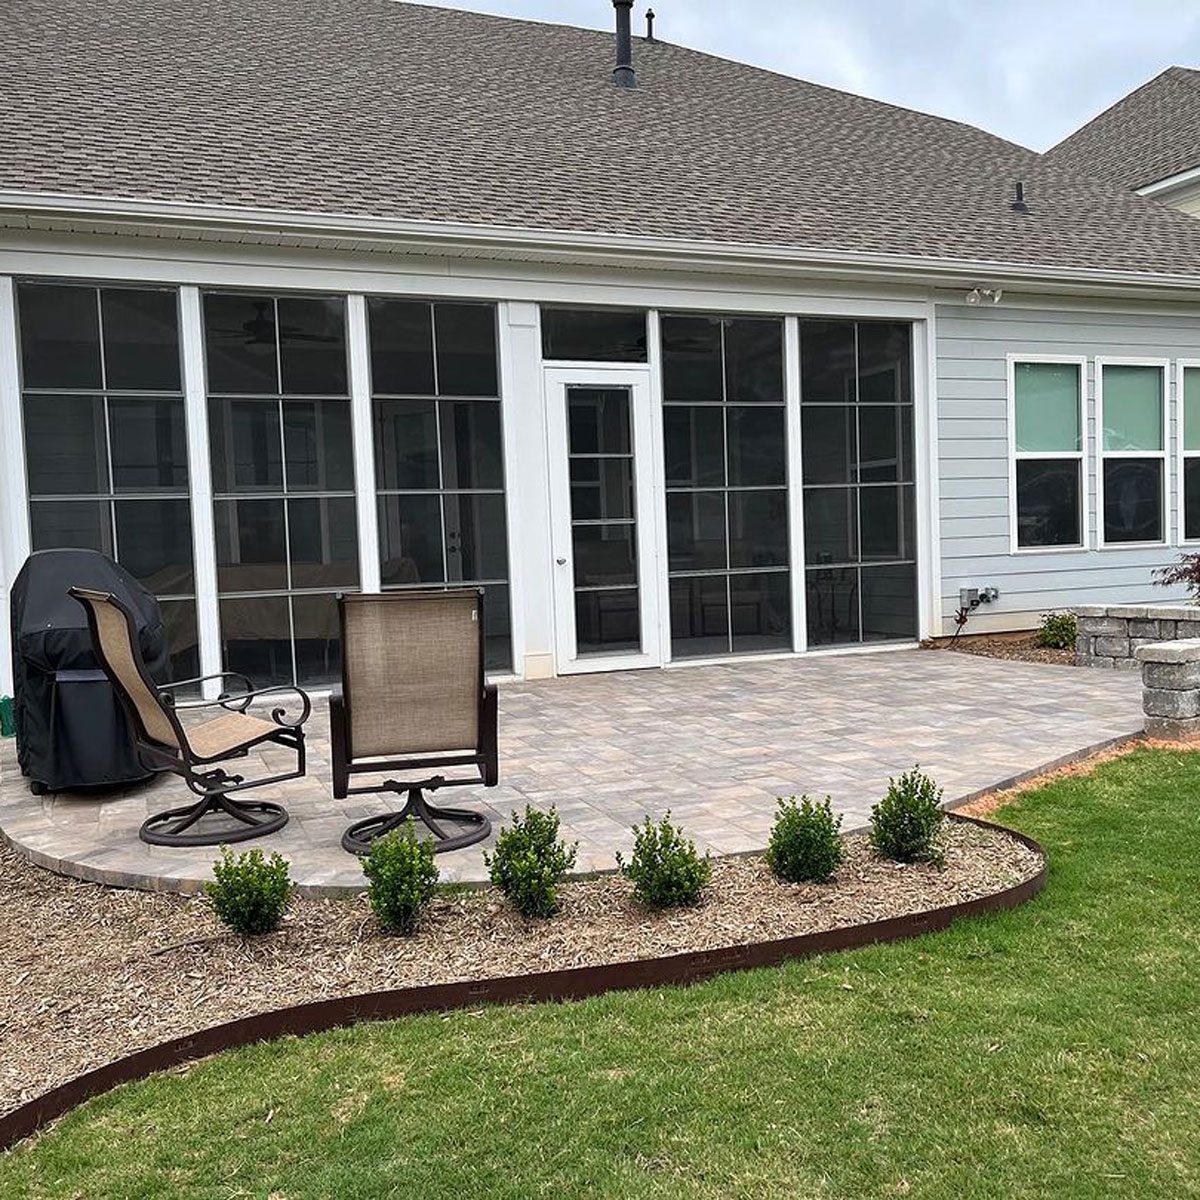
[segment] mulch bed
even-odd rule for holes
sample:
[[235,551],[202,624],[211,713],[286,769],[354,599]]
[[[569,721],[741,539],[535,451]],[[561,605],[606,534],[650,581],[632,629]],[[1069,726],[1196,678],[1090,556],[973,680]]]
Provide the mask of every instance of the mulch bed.
[[956,639],[942,640],[935,644],[937,649],[948,649],[979,656],[1019,661],[1046,663],[1069,666],[1076,666],[1074,649],[1054,649],[1038,646],[1034,633],[1029,634],[996,636],[990,635],[963,635]]
[[492,890],[439,894],[414,938],[388,937],[378,929],[364,897],[353,900],[295,899],[279,932],[246,942],[221,927],[203,898],[110,889],[49,874],[0,848],[0,1114],[105,1061],[208,1026],[292,1004],[377,990],[584,966],[756,942],[904,915],[987,896],[1033,877],[1040,868],[1039,856],[1012,837],[963,822],[945,822],[945,866],[901,865],[875,857],[862,834],[846,837],[847,856],[833,883],[787,886],[774,880],[761,857],[714,860],[712,887],[697,909],[654,914],[636,905],[627,880],[611,875],[565,884],[562,912],[550,921],[526,921]]

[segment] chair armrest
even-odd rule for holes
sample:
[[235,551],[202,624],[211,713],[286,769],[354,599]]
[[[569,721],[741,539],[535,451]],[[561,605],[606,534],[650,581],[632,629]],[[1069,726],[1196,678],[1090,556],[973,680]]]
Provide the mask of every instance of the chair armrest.
[[252,702],[261,698],[286,694],[298,698],[300,705],[300,715],[294,719],[287,717],[286,705],[272,709],[271,719],[281,726],[295,728],[305,724],[311,713],[311,699],[303,689],[290,685],[278,685],[260,689],[253,689],[236,695],[224,694],[213,700],[189,701],[174,705],[176,711],[188,711],[214,707],[221,707],[233,712],[245,712]]
[[499,771],[498,748],[498,690],[494,684],[485,684],[481,698],[479,714],[479,749],[482,760],[481,766],[485,787],[497,786]]
[[236,672],[219,672],[213,674],[156,685],[159,693],[171,692],[183,687],[202,683],[217,679],[223,680],[230,679],[238,681],[241,686],[239,690],[245,692],[253,692],[253,683],[247,676]]

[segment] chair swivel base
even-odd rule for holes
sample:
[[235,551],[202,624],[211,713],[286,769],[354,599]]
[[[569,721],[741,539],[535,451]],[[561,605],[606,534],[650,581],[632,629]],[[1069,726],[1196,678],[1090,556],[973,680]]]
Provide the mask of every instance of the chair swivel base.
[[[401,811],[385,813],[356,822],[347,829],[342,838],[343,849],[360,856],[368,854],[373,841],[395,830],[403,827],[410,817],[414,818],[434,835],[434,853],[443,853],[463,848],[484,840],[491,834],[491,821],[482,813],[467,809],[434,806],[426,802],[421,787],[408,787],[406,803]],[[440,826],[443,821],[469,826],[465,832],[453,836]],[[393,790],[400,791],[404,785],[395,785]]]
[[[223,794],[202,798],[197,804],[167,810],[149,817],[139,829],[139,838],[148,844],[174,847],[211,846],[248,840],[276,832],[287,826],[289,815],[281,805],[263,801],[236,801]],[[205,816],[222,813],[233,819],[216,829],[210,827],[200,832],[188,832]]]

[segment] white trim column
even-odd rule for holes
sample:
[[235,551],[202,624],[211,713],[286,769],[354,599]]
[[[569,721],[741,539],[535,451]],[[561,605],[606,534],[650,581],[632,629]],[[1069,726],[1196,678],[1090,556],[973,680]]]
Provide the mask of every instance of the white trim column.
[[[200,292],[196,286],[182,286],[179,291],[180,329],[187,436],[200,669],[201,675],[212,675],[222,670],[215,538],[203,323]],[[212,681],[203,687],[206,698],[215,698],[220,689],[218,681]]]
[[649,494],[653,512],[647,516],[655,523],[656,560],[649,584],[657,588],[658,600],[660,660],[663,666],[670,665],[673,655],[672,640],[668,535],[665,472],[665,425],[661,323],[659,310],[653,308],[647,312],[647,365],[649,369],[649,389],[652,424],[652,456]]
[[921,639],[941,636],[940,493],[938,470],[938,431],[936,321],[935,305],[930,301],[925,319],[913,323],[915,482],[917,569],[918,632]]
[[8,695],[12,693],[11,647],[8,599],[12,582],[30,551],[27,482],[25,466],[20,396],[19,355],[14,280],[7,276],[0,276],[0,478],[3,482],[0,486],[0,694]]
[[369,337],[366,300],[363,294],[350,294],[347,299],[347,333],[349,349],[351,409],[360,583],[362,592],[375,593],[381,591],[381,573],[373,435],[373,421],[369,356]]
[[791,567],[791,616],[793,632],[793,649],[797,652],[807,651],[806,598],[802,450],[801,385],[799,318],[790,315],[784,319],[784,348],[789,536],[789,555]]

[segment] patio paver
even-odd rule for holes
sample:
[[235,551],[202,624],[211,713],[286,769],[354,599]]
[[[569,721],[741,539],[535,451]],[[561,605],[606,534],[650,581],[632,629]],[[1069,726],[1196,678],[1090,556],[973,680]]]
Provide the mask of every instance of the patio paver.
[[[632,823],[668,809],[700,846],[718,854],[750,852],[765,846],[778,794],[830,794],[847,830],[864,826],[889,777],[918,762],[943,785],[949,804],[1141,730],[1141,683],[1136,673],[1106,672],[989,659],[951,652],[913,650],[596,675],[500,686],[501,785],[493,789],[455,789],[440,801],[485,807],[497,826],[523,805],[557,805],[566,838],[579,841],[579,871],[612,869],[614,850],[629,847]],[[65,794],[34,798],[17,770],[14,741],[0,742],[0,832],[8,843],[50,869],[118,885],[192,891],[208,876],[215,850],[150,847],[137,840],[137,827],[148,813],[186,801],[189,793],[174,776],[101,798]],[[309,776],[257,792],[287,804],[292,819],[282,832],[247,844],[284,853],[305,892],[335,894],[365,886],[357,861],[339,846],[344,825],[390,806],[387,797],[331,797],[326,706],[318,700],[309,730]],[[484,844],[438,857],[444,880],[482,882]],[[262,768],[251,760],[244,774]]]

